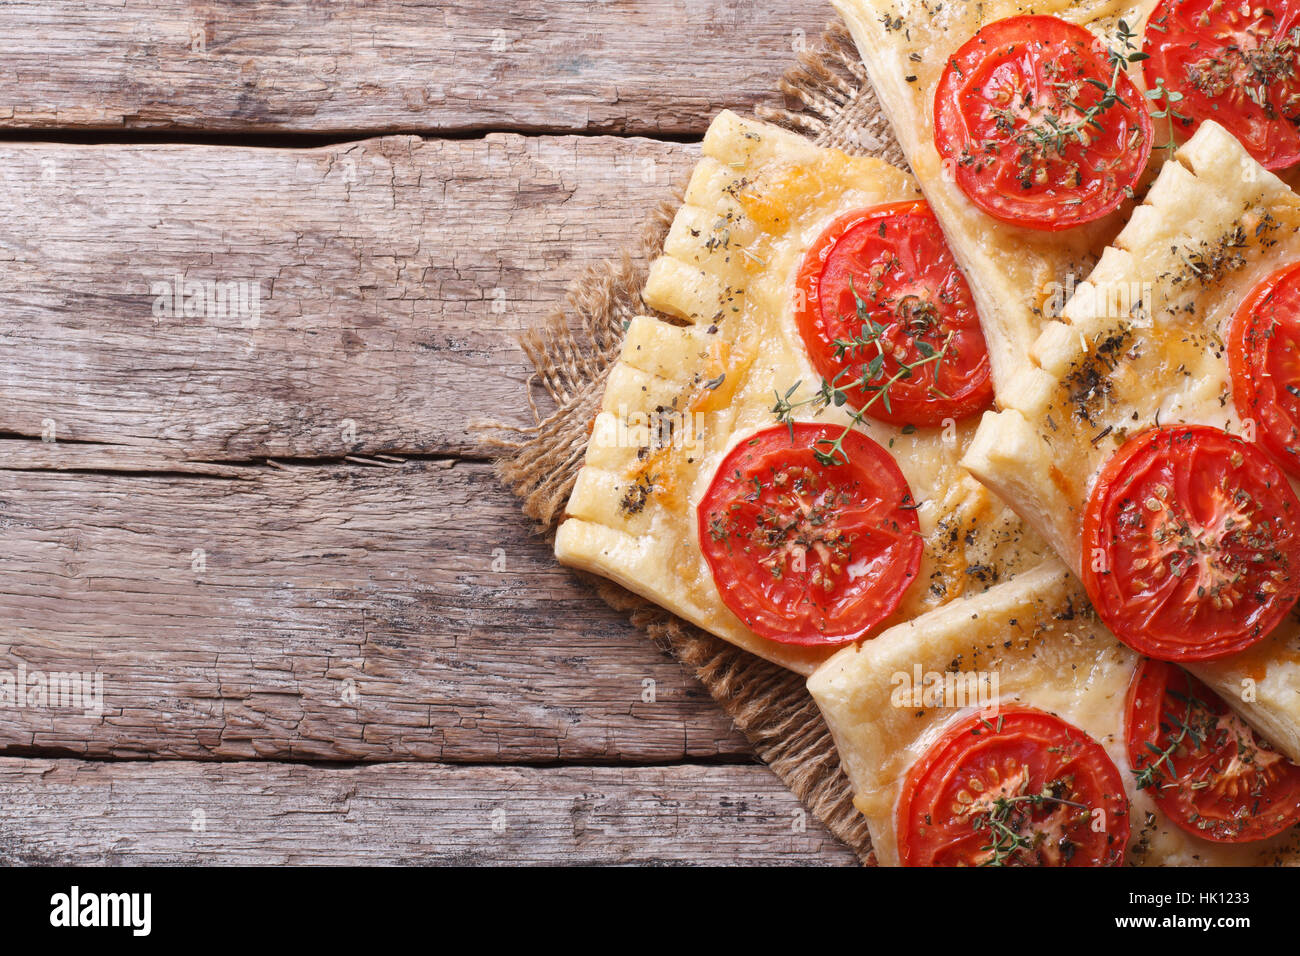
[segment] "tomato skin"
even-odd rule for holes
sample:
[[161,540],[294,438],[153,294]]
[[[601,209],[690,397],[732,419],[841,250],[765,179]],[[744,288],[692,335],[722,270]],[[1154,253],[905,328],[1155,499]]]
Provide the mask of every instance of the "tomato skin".
[[[1103,43],[1084,28],[1052,16],[1014,16],[988,24],[950,56],[936,90],[934,108],[935,146],[962,192],[981,210],[1007,224],[1055,232],[1095,221],[1116,210],[1133,193],[1150,157],[1153,127],[1143,97],[1123,70],[1114,85],[1119,100],[1095,115],[1095,125],[1083,123],[1084,114],[1069,104],[1088,109],[1099,105],[1103,96],[1092,80],[1108,89],[1113,73]],[[1077,135],[1057,137],[1054,127],[1082,124]],[[1074,93],[1061,90],[1060,83],[1069,83]]]
[[[1151,780],[1146,788],[1156,804],[1181,830],[1217,843],[1245,843],[1269,838],[1300,822],[1300,767],[1270,748],[1206,685],[1170,663],[1145,659],[1134,673],[1127,696],[1125,729],[1129,760],[1136,774],[1144,770]],[[1188,734],[1164,763],[1155,764],[1174,742],[1181,724],[1186,724],[1204,739],[1198,746]]]
[[698,541],[724,604],[756,634],[781,643],[805,645],[839,645],[862,639],[897,608],[917,574],[924,545],[908,483],[887,451],[863,433],[851,429],[842,440],[847,462],[828,466],[817,461],[819,452],[845,432],[843,426],[802,422],[768,428],[735,445],[724,458],[697,508]]
[[[995,799],[1017,799],[1026,816],[1003,812],[1000,822],[1027,837],[1037,830],[1045,836],[1030,855],[1022,849],[1002,861],[1002,865],[1119,866],[1123,861],[1130,834],[1129,804],[1120,772],[1099,742],[1058,717],[1028,706],[1003,706],[997,713],[977,712],[955,719],[907,772],[897,806],[895,823],[901,864],[905,866],[993,865],[992,832],[987,823],[999,812]],[[1025,802],[1025,795],[1042,793],[1046,787],[1058,797],[1035,808]],[[1092,830],[1097,808],[1103,811],[1101,832]]]
[[1171,661],[1211,661],[1239,651],[1263,639],[1292,608],[1300,594],[1300,504],[1282,472],[1261,449],[1219,429],[1195,424],[1150,429],[1128,440],[1104,465],[1093,485],[1084,513],[1082,541],[1083,583],[1098,614],[1120,640],[1149,657]]
[[[1188,137],[1206,120],[1213,120],[1235,136],[1255,159],[1272,171],[1300,162],[1300,76],[1294,69],[1300,43],[1300,3],[1290,0],[1266,4],[1227,4],[1212,0],[1160,0],[1150,17],[1145,31],[1143,72],[1147,89],[1155,89],[1159,81],[1183,98],[1171,104],[1182,118],[1174,121]],[[1278,62],[1273,68],[1279,74],[1265,81],[1270,69],[1253,67],[1248,58],[1272,47]]]
[[869,417],[894,424],[938,426],[946,419],[960,420],[988,407],[994,399],[990,360],[971,292],[948,247],[937,220],[925,201],[906,201],[847,213],[834,221],[808,252],[796,281],[796,321],[813,367],[826,381],[842,386],[861,380],[876,353],[867,348],[837,357],[835,342],[861,337],[865,327],[857,313],[855,293],[867,308],[870,320],[886,329],[880,336],[881,370],[870,381],[883,385],[901,370],[898,354],[911,366],[924,359],[923,347],[933,355],[949,344],[941,362],[919,365],[912,374],[891,384],[886,397],[858,386],[846,389],[852,408],[867,407]]
[[1300,478],[1300,262],[1274,272],[1253,289],[1238,308],[1228,331],[1228,358],[1235,405],[1243,418],[1252,417],[1256,423],[1257,439],[1291,475]]

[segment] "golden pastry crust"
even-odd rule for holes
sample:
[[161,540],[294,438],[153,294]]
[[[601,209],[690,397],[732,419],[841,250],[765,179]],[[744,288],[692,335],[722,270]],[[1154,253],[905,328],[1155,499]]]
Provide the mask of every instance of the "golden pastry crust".
[[999,393],[1026,366],[1026,354],[1045,320],[1052,315],[1068,276],[1080,278],[1090,271],[1096,256],[1128,219],[1128,205],[1095,222],[1056,233],[1007,225],[988,216],[966,197],[934,147],[934,95],[948,57],[987,23],[1015,15],[1048,14],[1087,28],[1117,48],[1116,31],[1120,19],[1136,30],[1154,8],[1156,0],[1039,0],[1027,3],[1010,0],[987,0],[977,3],[924,0],[833,0],[834,5],[848,23],[875,89],[911,167],[946,234],[953,253],[966,274],[979,309]]
[[[753,634],[724,604],[698,546],[695,510],[721,460],[734,444],[775,423],[774,396],[800,384],[796,399],[813,395],[820,381],[806,356],[794,318],[795,276],[808,250],[832,221],[847,211],[920,197],[912,179],[886,163],[815,146],[791,132],[724,112],[714,122],[661,256],[652,266],[643,296],[648,305],[681,324],[645,315],[631,321],[620,360],[612,369],[587,456],[556,538],[560,561],[606,576],[745,650],[806,675],[835,648],[788,646]],[[893,454],[913,491],[925,546],[919,575],[886,627],[1040,562],[1045,545],[957,463],[977,423],[974,418],[945,428],[902,428],[868,420],[859,427]],[[843,408],[814,414],[795,418],[845,425],[851,419]]]
[[[1193,837],[1171,824],[1144,791],[1137,790],[1127,757],[1124,724],[1126,695],[1138,658],[1097,621],[1079,584],[1065,566],[1054,560],[967,601],[956,602],[885,632],[863,646],[845,648],[820,667],[807,683],[831,730],[858,807],[867,820],[878,863],[898,866],[899,857],[894,817],[906,772],[953,720],[989,705],[1021,704],[1048,711],[1084,731],[1104,747],[1121,772],[1131,803],[1129,865],[1250,865],[1300,862],[1300,830],[1250,844],[1216,844]],[[935,693],[917,707],[915,697],[918,674]]]
[[[1082,509],[1099,469],[1126,438],[1156,424],[1199,423],[1242,433],[1242,421],[1232,399],[1224,344],[1227,324],[1248,291],[1270,272],[1300,258],[1300,198],[1251,159],[1232,136],[1208,122],[1163,167],[1148,194],[1086,282],[1078,287],[1059,320],[1047,324],[1028,353],[1030,364],[1000,394],[1001,413],[987,413],[963,461],[970,470],[1033,525],[1077,574],[1081,568]],[[1300,625],[1292,616],[1267,639],[1239,656],[1188,666],[1292,759],[1300,760]]]

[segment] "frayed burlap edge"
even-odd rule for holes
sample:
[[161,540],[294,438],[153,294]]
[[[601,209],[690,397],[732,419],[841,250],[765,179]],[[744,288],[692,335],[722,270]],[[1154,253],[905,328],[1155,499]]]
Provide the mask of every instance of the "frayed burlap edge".
[[[646,226],[642,247],[589,268],[571,287],[565,305],[551,314],[542,326],[523,335],[519,341],[535,369],[534,379],[556,408],[543,418],[530,392],[529,399],[537,425],[527,429],[496,429],[487,442],[499,452],[498,473],[543,533],[554,533],[579,471],[610,368],[618,359],[626,321],[649,311],[640,299],[649,261],[660,253],[681,195],[659,206]],[[718,639],[609,581],[583,574],[612,608],[628,614],[632,623],[691,668],[753,746],[757,754],[840,840],[854,850],[864,862],[874,862],[865,821],[857,811],[829,731],[801,677]],[[758,117],[808,136],[816,143],[859,155],[875,155],[906,169],[903,156],[884,117],[847,29],[837,21],[828,27],[814,50],[804,51],[779,84],[787,106],[757,108]]]

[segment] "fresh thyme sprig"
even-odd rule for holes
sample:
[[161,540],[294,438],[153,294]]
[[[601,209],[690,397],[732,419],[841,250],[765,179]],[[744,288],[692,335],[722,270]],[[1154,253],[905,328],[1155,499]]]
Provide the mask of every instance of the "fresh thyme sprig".
[[1193,712],[1198,708],[1205,709],[1205,704],[1196,697],[1169,690],[1169,695],[1185,702],[1185,711],[1182,718],[1166,710],[1165,715],[1178,729],[1178,733],[1168,747],[1161,749],[1148,741],[1145,747],[1157,758],[1135,773],[1135,784],[1138,789],[1146,789],[1160,785],[1162,775],[1171,783],[1176,779],[1176,772],[1171,758],[1190,736],[1194,747],[1199,747],[1206,740],[1207,732],[1196,729],[1192,723]]
[[1184,93],[1166,88],[1164,77],[1158,77],[1154,88],[1146,91],[1145,96],[1152,101],[1163,100],[1163,109],[1150,112],[1153,119],[1168,119],[1168,140],[1155,148],[1166,150],[1172,154],[1177,145],[1174,133],[1174,121],[1179,120],[1185,122],[1190,118],[1178,112],[1174,105],[1184,99]]
[[[917,336],[912,342],[922,357],[909,364],[894,356],[900,367],[882,383],[875,382],[883,373],[886,356],[884,334],[889,328],[871,319],[866,303],[857,291],[850,275],[849,284],[862,330],[853,338],[833,340],[836,360],[859,358],[859,352],[876,351],[864,367],[858,379],[844,386],[840,381],[850,370],[845,367],[831,380],[822,379],[819,388],[811,397],[797,401],[791,401],[801,382],[797,382],[784,393],[774,392],[776,400],[772,410],[778,421],[787,425],[793,441],[793,414],[799,407],[812,406],[816,414],[828,407],[842,407],[847,401],[850,388],[874,393],[855,413],[842,433],[835,439],[818,439],[817,444],[826,446],[814,450],[819,465],[830,466],[847,463],[848,457],[843,448],[843,439],[864,420],[869,411],[879,400],[887,412],[892,413],[890,390],[896,383],[911,378],[916,369],[934,363],[936,382],[939,366],[948,353],[955,333],[950,331],[939,349]],[[910,305],[906,317],[910,323],[924,322],[917,331],[929,331],[930,322],[915,305]],[[935,384],[932,389],[943,398],[947,397]]]
[[[986,866],[1005,866],[1016,853],[1034,850],[1035,844],[1032,835],[1011,826],[1013,813],[1022,813],[1019,806],[1026,803],[1030,809],[1048,804],[1071,807],[1086,811],[1086,805],[1056,796],[1049,785],[1040,793],[995,797],[989,809],[981,812],[973,822],[973,827],[976,831],[988,829],[990,842],[980,849],[984,852],[992,854],[980,864]],[[1014,820],[1018,825],[1022,820]]]
[[[1094,77],[1086,77],[1083,81],[1101,91],[1100,97],[1090,106],[1084,107],[1075,100],[1080,88],[1076,82],[1053,81],[1052,86],[1066,93],[1065,105],[1079,114],[1077,119],[1066,124],[1057,112],[1046,112],[1039,121],[1029,124],[1017,134],[1017,140],[1027,151],[1021,156],[1021,164],[1027,167],[1033,162],[1034,154],[1063,156],[1070,141],[1076,141],[1086,148],[1091,141],[1089,130],[1104,134],[1105,128],[1101,121],[1102,114],[1117,105],[1131,107],[1120,94],[1119,84],[1129,65],[1149,58],[1134,42],[1137,36],[1123,19],[1118,24],[1117,35],[1121,48],[1107,48],[1107,59],[1112,72],[1108,83]],[[1013,126],[1014,116],[1006,109],[1002,120],[1009,126]]]

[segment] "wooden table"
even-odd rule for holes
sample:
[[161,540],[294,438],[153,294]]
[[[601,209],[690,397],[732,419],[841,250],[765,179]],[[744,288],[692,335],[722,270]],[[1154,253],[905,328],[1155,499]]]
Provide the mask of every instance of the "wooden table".
[[[632,241],[651,207],[685,177],[711,115],[766,99],[797,48],[831,16],[821,0],[553,0],[505,5],[444,2],[17,2],[0,5],[0,484],[0,728],[0,863],[237,862],[854,862],[762,765],[693,678],[557,564],[496,480],[476,420],[528,423],[527,366],[514,335],[540,321],[583,267]],[[52,674],[86,675],[83,695]]]

